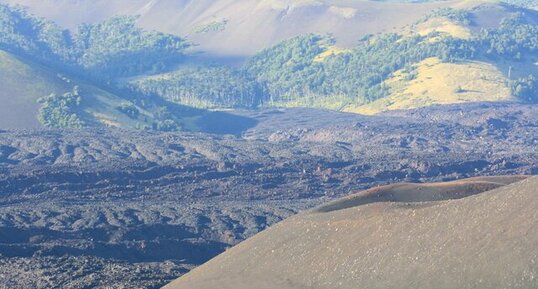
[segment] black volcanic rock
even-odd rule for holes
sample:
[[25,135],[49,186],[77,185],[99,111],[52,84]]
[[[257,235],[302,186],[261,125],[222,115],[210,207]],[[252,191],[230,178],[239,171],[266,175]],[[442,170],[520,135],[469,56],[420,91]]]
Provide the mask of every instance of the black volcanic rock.
[[[509,104],[471,104],[435,107],[404,112],[393,112],[372,117],[321,110],[301,109],[232,112],[256,121],[257,125],[238,136],[197,133],[157,133],[123,130],[77,130],[9,131],[0,134],[0,277],[0,287],[17,288],[48,288],[62,286],[66,288],[96,287],[154,288],[163,285],[228,248],[281,220],[302,210],[368,187],[403,181],[413,182],[440,181],[480,175],[531,174],[538,170],[538,116],[535,105]],[[69,261],[64,274],[59,274],[57,268],[65,255]],[[82,260],[95,260],[96,266],[81,267]],[[509,127],[491,125],[491,119],[501,120]],[[136,266],[147,273],[136,273]],[[466,110],[465,118],[459,114]],[[18,278],[12,276],[35,276]]]

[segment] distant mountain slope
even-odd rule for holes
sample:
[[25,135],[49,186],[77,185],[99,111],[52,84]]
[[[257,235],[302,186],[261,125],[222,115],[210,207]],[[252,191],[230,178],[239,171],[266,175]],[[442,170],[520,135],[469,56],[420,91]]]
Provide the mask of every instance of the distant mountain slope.
[[536,287],[538,234],[535,229],[538,224],[536,189],[538,177],[527,178],[514,176],[470,179],[445,183],[421,184],[403,184],[374,188],[290,218],[245,241],[165,287],[169,289],[255,288],[259,289],[342,288],[397,288],[401,289],[460,288],[509,288],[532,289]]
[[[114,104],[115,108],[130,118],[126,127],[166,130],[198,130],[193,123],[202,111],[190,110],[186,107],[202,109],[224,109],[276,107],[313,107],[368,114],[397,109],[407,109],[433,105],[465,102],[498,101],[538,102],[538,12],[519,6],[487,1],[359,1],[350,3],[334,1],[297,1],[265,0],[175,2],[157,1],[135,1],[125,7],[99,1],[95,5],[92,21],[110,13],[140,14],[140,16],[116,16],[97,23],[84,24],[71,32],[49,20],[34,17],[22,9],[1,5],[0,46],[19,56],[38,60],[57,71],[67,72],[130,98],[126,104]],[[72,102],[51,112],[51,122],[61,122],[60,127],[81,127],[84,122],[74,112],[78,99],[63,95],[46,101],[51,103]],[[152,15],[171,21],[184,21],[173,25],[183,37],[141,29]],[[77,14],[85,2],[50,1],[30,4],[33,9],[43,6],[42,13],[54,10],[52,3],[67,7]],[[234,53],[246,56],[263,47],[267,47],[236,67],[214,63],[215,57],[234,58]],[[219,18],[215,16],[232,11],[249,11],[233,15],[241,18],[241,30],[232,29],[237,18]],[[213,40],[216,54],[192,52],[211,48]],[[343,21],[336,24],[325,16],[326,12]],[[156,28],[166,31],[166,20],[154,22],[162,25]],[[276,23],[269,15],[278,14]],[[212,10],[211,21],[204,20]],[[268,15],[251,18],[261,12]]]
[[29,6],[31,12],[57,21],[60,25],[73,28],[82,23],[93,23],[102,21],[116,14],[141,15],[139,22],[143,27],[188,37],[192,42],[200,44],[198,50],[205,51],[213,57],[229,58],[250,56],[262,49],[272,46],[283,40],[306,33],[331,34],[336,38],[339,45],[352,47],[361,36],[371,33],[398,31],[403,26],[411,24],[434,9],[453,6],[474,6],[468,1],[419,1],[422,3],[401,3],[407,1],[347,1],[325,0],[222,0],[215,1],[207,0],[136,0],[127,2],[119,0],[105,1],[101,0],[95,1],[81,0],[77,1],[55,0],[34,1],[30,0],[2,0],[1,2]]
[[[76,1],[58,0],[35,1],[31,0],[1,0],[2,3],[29,5],[31,12],[57,21],[60,25],[73,28],[82,23],[93,23],[102,21],[114,15],[141,15],[139,23],[146,28],[188,37],[192,41],[199,44],[198,50],[209,52],[209,56],[233,61],[236,57],[242,59],[288,38],[308,33],[331,34],[337,39],[338,46],[352,47],[360,37],[366,34],[384,32],[397,32],[403,27],[413,23],[433,10],[446,7],[461,8],[471,8],[482,3],[496,3],[500,1],[464,1],[460,0],[442,1],[369,1],[365,0],[351,1],[325,0],[182,0],[135,0],[127,2],[119,0],[80,0]],[[538,6],[535,1],[516,1],[507,2],[528,7]],[[491,13],[491,19],[501,20]]]

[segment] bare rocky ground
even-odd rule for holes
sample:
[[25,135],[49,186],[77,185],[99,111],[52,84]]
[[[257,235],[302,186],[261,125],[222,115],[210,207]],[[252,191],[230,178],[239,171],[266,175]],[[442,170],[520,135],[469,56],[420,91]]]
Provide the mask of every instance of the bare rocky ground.
[[[487,103],[433,107],[409,111],[392,112],[370,117],[319,110],[303,109],[234,112],[254,124],[246,130],[237,130],[216,114],[200,123],[208,133],[158,133],[118,130],[0,131],[0,274],[0,288],[158,288],[257,232],[299,211],[368,187],[402,181],[419,182],[449,180],[479,175],[538,174],[538,114],[535,105]],[[232,131],[235,135],[218,134]]]

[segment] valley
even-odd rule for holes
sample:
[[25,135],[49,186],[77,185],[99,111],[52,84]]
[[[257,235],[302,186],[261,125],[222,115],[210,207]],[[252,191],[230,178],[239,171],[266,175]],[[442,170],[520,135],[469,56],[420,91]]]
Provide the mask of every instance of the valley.
[[[0,81],[10,87],[0,92],[4,102],[1,128],[70,127],[114,127],[162,131],[201,131],[196,120],[213,111],[236,109],[255,109],[305,107],[369,114],[398,109],[409,109],[433,105],[488,101],[536,103],[538,62],[536,41],[538,14],[530,5],[483,1],[425,1],[414,3],[363,1],[340,3],[336,1],[237,1],[230,3],[223,0],[213,3],[184,1],[177,6],[171,1],[137,1],[125,6],[114,1],[98,3],[94,11],[107,11],[100,16],[90,13],[91,9],[73,9],[72,4],[84,8],[83,2],[47,1],[36,3],[12,1],[30,6],[25,8],[0,4],[2,19],[0,46],[3,60]],[[197,30],[194,35],[183,30],[169,31],[163,26],[144,25],[152,14],[177,13],[175,18],[191,22],[176,26]],[[250,50],[240,63],[233,64],[218,60],[210,49],[222,51],[224,59],[238,58],[226,50],[240,51],[237,47],[228,47],[229,41]],[[93,21],[76,23],[76,28],[54,10],[62,7],[73,10],[80,22],[89,16]],[[251,7],[256,5],[248,19],[233,19],[217,15]],[[257,42],[248,34],[232,29],[236,21],[269,43]],[[252,27],[277,29],[277,39]],[[398,23],[387,19],[397,11],[407,16]],[[310,21],[327,24],[327,30],[320,30]],[[385,26],[390,23],[392,29],[377,29],[365,24]],[[203,20],[212,9],[216,10],[213,20]],[[199,33],[216,43],[209,44],[198,38]],[[249,39],[247,44],[227,33]],[[23,113],[27,119],[15,123],[15,119]],[[269,14],[287,12],[273,20]],[[343,21],[330,20],[335,15]],[[349,43],[342,44],[342,34]],[[303,27],[296,32],[292,27]],[[349,27],[362,27],[362,31]]]
[[[533,192],[538,172],[538,0],[447,0],[355,0],[0,0],[0,288],[100,288],[218,288],[315,288],[356,288],[359,283],[369,288],[494,288],[492,284],[527,289],[534,279],[535,234],[530,231],[536,220]],[[506,269],[493,252],[515,265]],[[491,242],[476,241],[485,234],[496,238]],[[487,221],[499,222],[499,231]],[[509,241],[498,231],[509,232]]]

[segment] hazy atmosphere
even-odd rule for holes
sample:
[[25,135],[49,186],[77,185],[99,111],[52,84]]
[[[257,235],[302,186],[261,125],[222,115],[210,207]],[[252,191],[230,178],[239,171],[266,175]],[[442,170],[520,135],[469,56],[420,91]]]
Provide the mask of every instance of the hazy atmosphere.
[[0,0],[0,288],[40,288],[315,289],[357,288],[432,289],[538,288],[538,105],[538,1],[333,0]]

